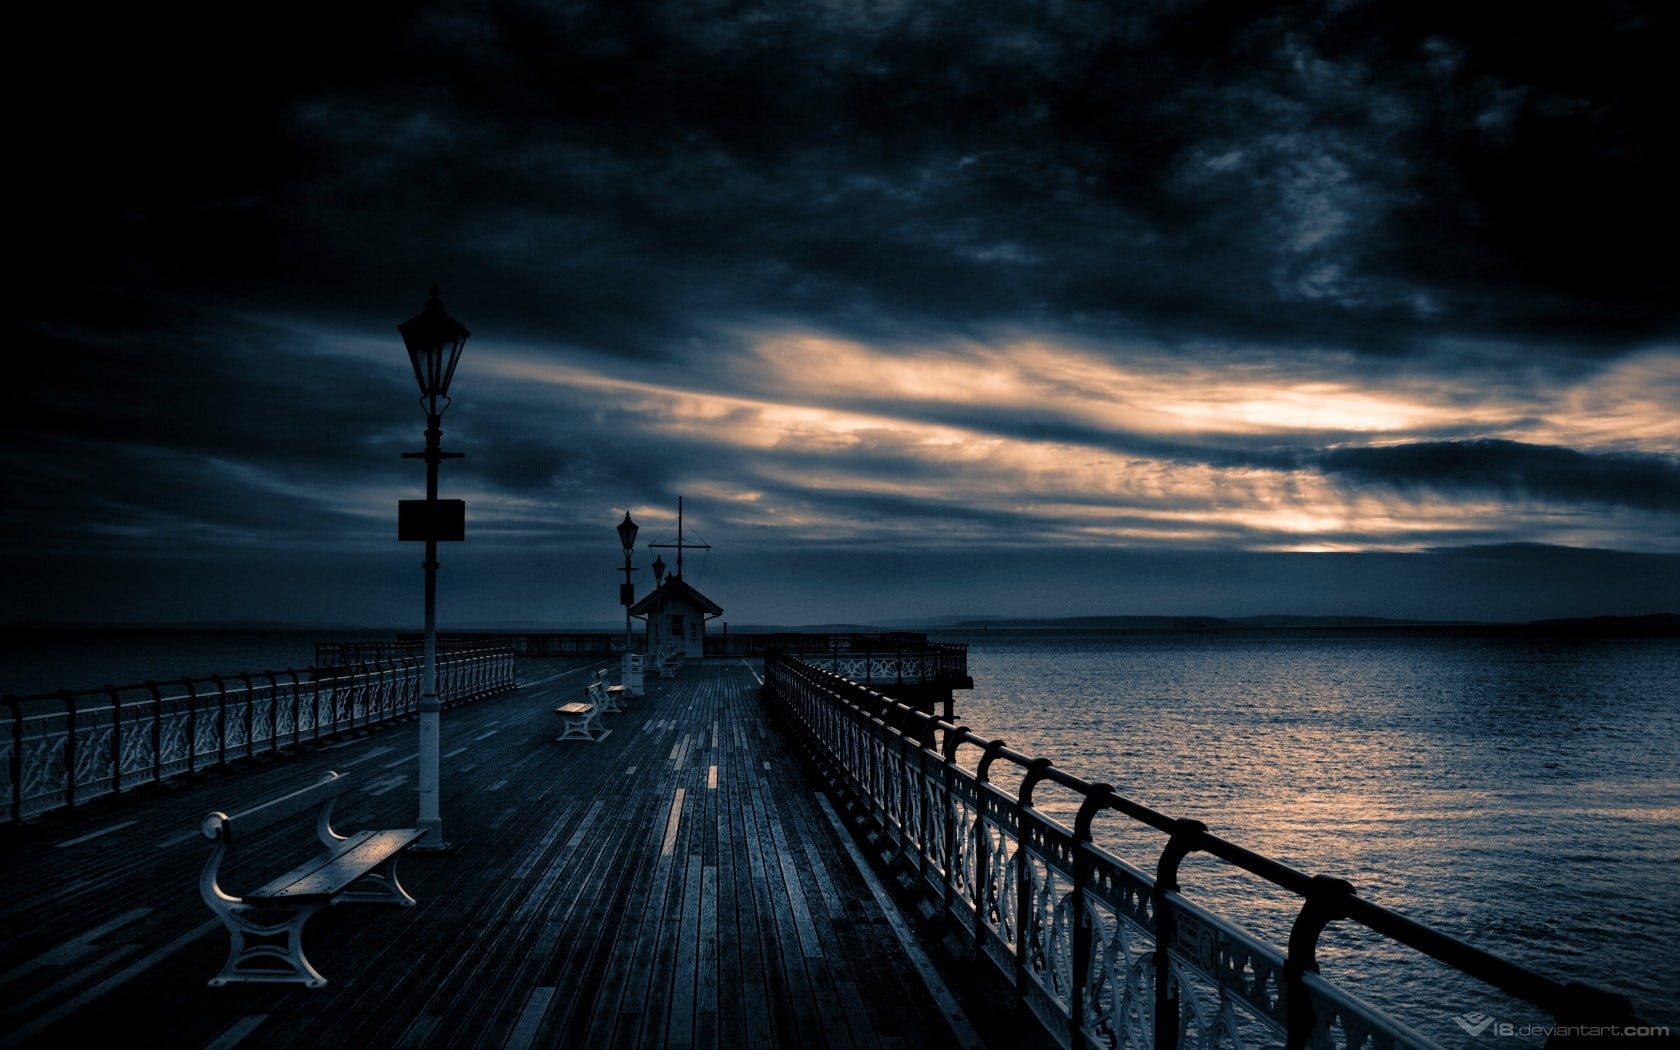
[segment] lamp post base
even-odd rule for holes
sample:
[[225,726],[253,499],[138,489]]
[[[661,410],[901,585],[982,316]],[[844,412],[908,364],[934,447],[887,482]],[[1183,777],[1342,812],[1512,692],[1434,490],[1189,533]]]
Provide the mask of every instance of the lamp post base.
[[435,660],[430,639],[430,617],[428,617],[427,683],[419,704],[419,739],[418,758],[419,812],[415,826],[423,832],[423,838],[409,847],[410,852],[448,854],[454,853],[454,847],[444,839],[439,800],[440,702],[435,691]]

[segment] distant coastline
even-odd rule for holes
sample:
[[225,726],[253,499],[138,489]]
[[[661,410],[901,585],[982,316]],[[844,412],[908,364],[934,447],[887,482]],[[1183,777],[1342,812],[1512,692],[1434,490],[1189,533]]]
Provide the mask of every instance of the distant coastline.
[[1441,621],[1355,616],[1268,615],[1247,617],[1178,616],[1092,616],[1049,618],[990,618],[959,620],[936,628],[942,630],[1222,631],[1286,629],[1359,630],[1363,629],[1538,634],[1628,635],[1680,635],[1680,613],[1657,613],[1635,616],[1605,616],[1547,619],[1519,622],[1453,620]]
[[[1347,615],[1274,614],[1236,617],[1201,615],[1090,615],[1063,617],[949,616],[870,623],[830,623],[795,625],[751,623],[708,625],[708,633],[864,633],[898,631],[1025,630],[1247,630],[1267,628],[1517,630],[1556,631],[1560,630],[1664,632],[1680,632],[1680,613],[1664,612],[1647,614],[1550,618],[1525,621],[1436,620]],[[14,622],[0,625],[0,636],[35,633],[142,634],[146,632],[184,632],[309,634],[322,641],[351,637],[390,637],[415,631],[415,626],[184,621],[145,623]],[[523,623],[439,624],[443,633],[622,633],[623,623]]]

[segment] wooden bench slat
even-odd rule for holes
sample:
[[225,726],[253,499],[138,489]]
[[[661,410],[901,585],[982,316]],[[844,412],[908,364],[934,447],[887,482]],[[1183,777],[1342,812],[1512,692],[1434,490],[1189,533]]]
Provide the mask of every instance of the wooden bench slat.
[[305,862],[245,897],[246,902],[293,900],[311,896],[328,897],[335,895],[356,879],[377,867],[390,856],[421,838],[424,832],[419,829],[390,829],[381,831],[366,831],[350,836],[342,850],[334,854],[324,854]]

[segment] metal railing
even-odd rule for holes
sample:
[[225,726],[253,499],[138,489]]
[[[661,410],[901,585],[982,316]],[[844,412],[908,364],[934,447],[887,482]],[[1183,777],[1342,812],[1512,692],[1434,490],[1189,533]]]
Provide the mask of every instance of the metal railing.
[[[6,773],[0,792],[5,823],[16,824],[55,811],[255,756],[329,738],[416,713],[420,697],[422,660],[417,657],[347,666],[242,673],[2,699],[9,723],[0,739],[0,760]],[[445,703],[466,702],[516,687],[514,654],[506,647],[446,652],[437,658],[438,693]]]
[[965,687],[971,683],[967,669],[967,645],[963,643],[920,641],[901,642],[869,637],[826,636],[814,638],[799,644],[783,646],[778,649],[811,664],[825,667],[837,676],[868,687],[913,684],[933,684],[946,683]]
[[[1555,981],[1363,900],[1344,880],[1306,874],[1211,834],[1198,821],[1174,819],[1093,783],[868,689],[804,659],[774,651],[765,660],[765,685],[813,757],[844,793],[856,802],[880,840],[1013,986],[1018,996],[1062,1046],[1072,1048],[1158,1048],[1284,1045],[1291,1048],[1425,1048],[1437,1044],[1320,977],[1316,956],[1320,935],[1331,922],[1351,922],[1554,1015],[1557,1029],[1644,1026],[1626,999],[1587,985]],[[1179,865],[1192,852],[1209,855],[1301,898],[1284,953],[1189,900],[1179,893]],[[1151,876],[1093,842],[1093,824],[1110,810],[1166,836]],[[1071,829],[1034,808],[1034,789],[1047,781],[1073,792],[1082,800]],[[1020,784],[1013,794],[992,781],[1003,762]],[[972,772],[958,762],[964,747],[979,749]]]

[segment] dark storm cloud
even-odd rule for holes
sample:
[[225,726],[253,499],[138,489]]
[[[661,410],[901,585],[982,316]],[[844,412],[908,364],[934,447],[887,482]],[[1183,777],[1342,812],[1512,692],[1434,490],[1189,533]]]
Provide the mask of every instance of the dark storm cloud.
[[1489,439],[1459,442],[1430,442],[1385,447],[1332,449],[1311,458],[1323,470],[1361,483],[1483,493],[1518,499],[1533,498],[1568,503],[1604,504],[1656,511],[1680,511],[1680,465],[1670,458],[1635,454],[1585,453],[1570,449],[1528,445],[1516,442]]
[[464,273],[479,313],[505,331],[545,330],[628,352],[671,353],[699,315],[781,308],[860,333],[917,317],[960,326],[1037,316],[1106,329],[1142,325],[1170,337],[1401,346],[1444,330],[1572,332],[1607,349],[1673,327],[1672,282],[1638,261],[1669,207],[1675,171],[1658,151],[1660,46],[1671,39],[1667,13],[1642,5],[1590,5],[1512,22],[1472,4],[1094,6],[526,5],[507,3],[332,17],[330,35],[264,26],[271,49],[179,50],[166,16],[85,63],[105,62],[122,91],[34,127],[78,174],[71,230],[40,229],[54,259],[83,269],[90,249],[123,281],[190,274],[199,288],[226,281],[248,295],[360,311],[438,271]]
[[[1417,390],[1556,390],[1527,376],[1596,376],[1606,364],[1667,352],[1679,331],[1669,254],[1677,171],[1664,146],[1672,16],[1657,4],[1587,4],[1514,18],[1486,6],[1442,3],[1229,4],[528,3],[501,1],[111,11],[92,30],[78,9],[36,5],[17,21],[27,98],[18,105],[13,301],[21,305],[26,407],[5,434],[26,456],[0,524],[6,551],[240,548],[263,542],[364,550],[391,535],[391,500],[418,489],[421,422],[394,325],[419,310],[432,280],[474,334],[445,424],[447,490],[469,493],[471,535],[527,547],[584,538],[627,507],[660,507],[709,485],[721,520],[762,529],[774,508],[859,537],[938,533],[1011,547],[1045,500],[1165,538],[1183,509],[1199,544],[1237,546],[1318,538],[1261,514],[1325,488],[1494,496],[1665,513],[1675,510],[1673,445],[1647,424],[1624,442],[1603,426],[1590,447],[1656,449],[1649,455],[1570,450],[1542,404],[1411,425],[1372,448],[1357,416],[1154,429],[1039,405],[969,404],[945,395],[793,398],[753,373],[752,334],[782,329],[868,342],[876,365],[953,345],[1067,341],[1141,375],[1173,355],[1205,366],[1286,361],[1262,400],[1335,358],[1329,379],[1349,389],[1408,374]],[[1017,453],[1007,468],[918,445],[915,425],[943,425]],[[594,372],[601,382],[507,381],[475,365],[516,354]],[[1351,544],[1415,543],[1439,522],[1349,523],[1331,538]],[[1145,460],[1146,481],[1120,486],[1058,468],[1088,452],[1112,474]],[[1523,521],[1453,525],[1472,542],[1527,538]],[[1540,432],[1560,447],[1475,440],[1496,416],[1502,437]],[[879,416],[789,424],[776,407]],[[1662,410],[1661,359],[1641,374],[1660,380],[1641,419]]]
[[[232,453],[281,466],[307,460],[312,469],[356,467],[364,445],[395,424],[414,419],[414,385],[399,343],[394,339],[388,364],[313,352],[316,334],[283,325],[199,311],[166,325],[109,333],[46,333],[30,339],[28,351],[33,362],[33,430],[38,433],[72,435],[99,442],[148,444],[179,452],[215,455]],[[230,433],[240,434],[238,448],[229,448]]]
[[0,535],[8,546],[72,544],[89,538],[135,546],[211,543],[248,544],[256,536],[323,539],[366,528],[333,490],[365,483],[371,466],[420,442],[411,401],[413,378],[372,361],[307,352],[316,334],[212,311],[189,311],[182,315],[107,333],[88,327],[50,329],[25,335],[24,351],[32,362],[29,405],[5,429],[31,452],[10,482],[19,499],[0,520]]

